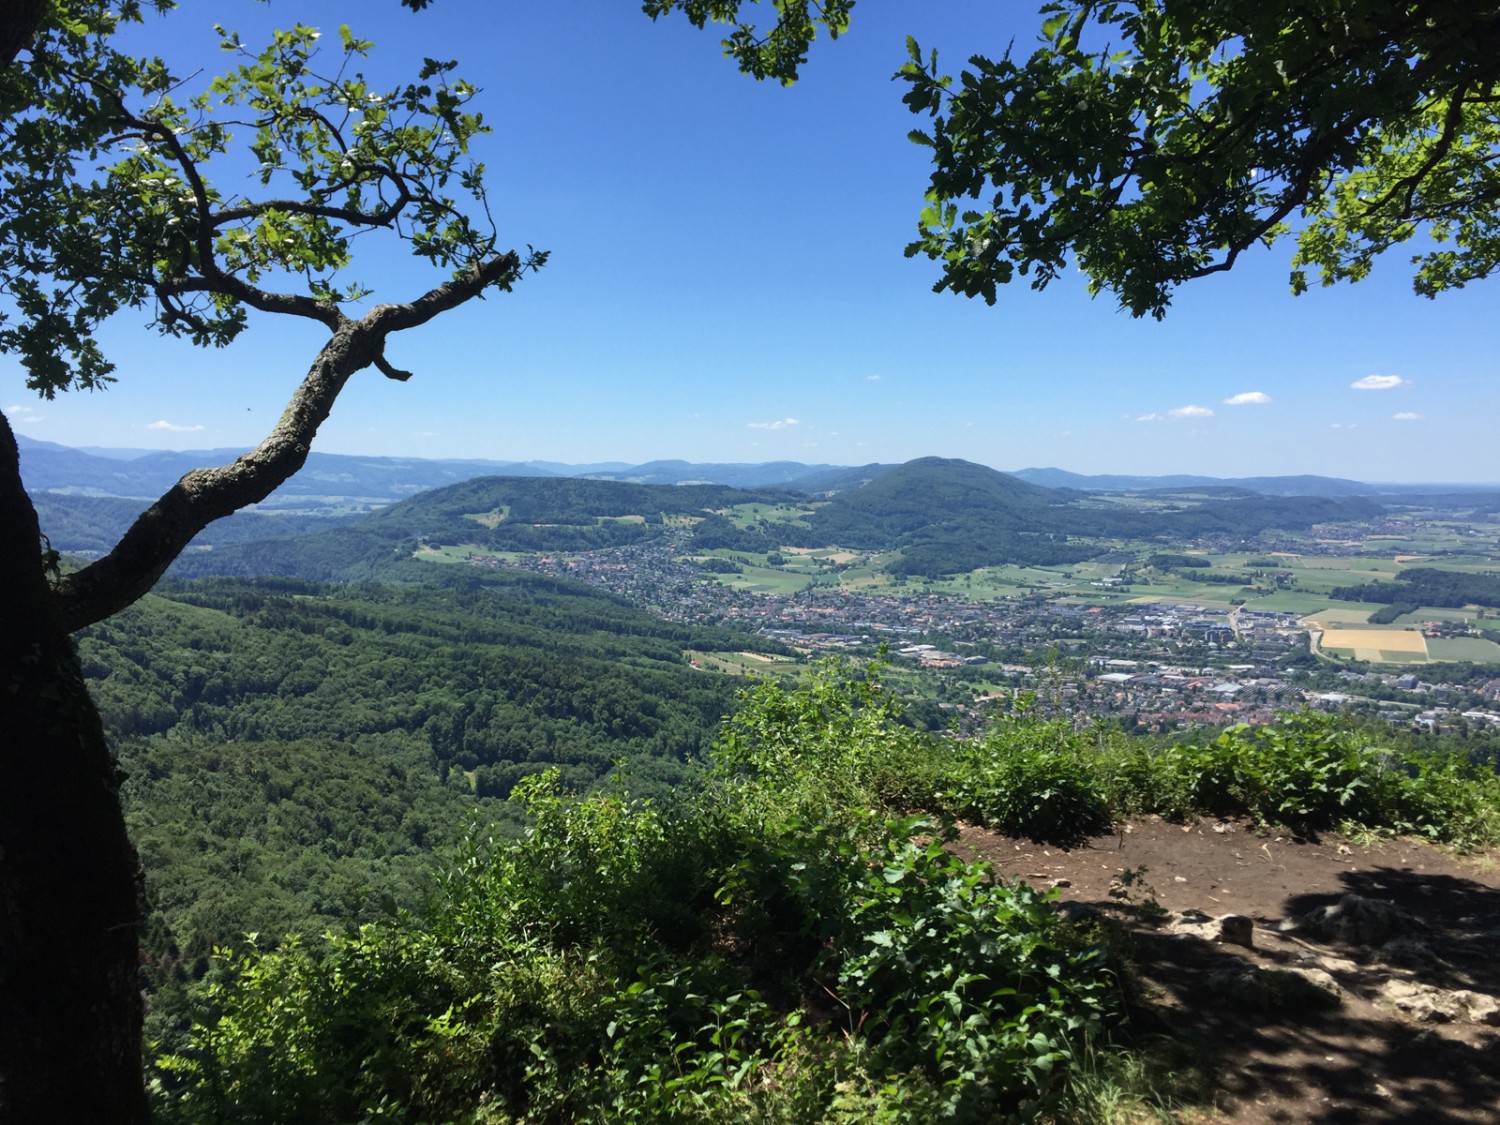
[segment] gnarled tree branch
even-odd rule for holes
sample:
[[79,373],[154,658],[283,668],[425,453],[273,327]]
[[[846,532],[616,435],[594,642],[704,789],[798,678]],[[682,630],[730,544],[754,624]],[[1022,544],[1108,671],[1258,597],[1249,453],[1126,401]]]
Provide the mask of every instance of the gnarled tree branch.
[[372,365],[392,379],[407,376],[384,361],[383,350],[389,333],[417,326],[477,296],[492,284],[508,289],[525,269],[539,264],[537,254],[525,262],[513,251],[493,257],[408,303],[378,305],[357,321],[331,310],[338,319],[332,338],[323,346],[272,432],[254,449],[227,465],[190,471],[145,511],[107,555],[56,583],[54,594],[65,631],[72,632],[112,615],[144,595],[196,535],[211,522],[264,499],[302,467],[311,449],[312,441],[348,380],[358,371]]

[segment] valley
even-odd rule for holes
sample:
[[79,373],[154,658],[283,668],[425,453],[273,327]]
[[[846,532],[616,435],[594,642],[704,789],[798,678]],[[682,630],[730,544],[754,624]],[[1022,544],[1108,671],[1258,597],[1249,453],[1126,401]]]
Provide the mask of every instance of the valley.
[[[1341,748],[1370,737],[1459,777],[1500,749],[1500,628],[1494,588],[1500,525],[1494,493],[1284,496],[1204,483],[1111,492],[1048,488],[966,462],[925,459],[902,466],[818,472],[749,488],[559,477],[476,477],[359,512],[340,500],[326,511],[244,513],[205,534],[147,599],[81,635],[83,665],[123,770],[125,814],[147,875],[141,970],[153,1057],[179,1060],[207,1050],[195,1016],[226,957],[322,960],[427,916],[468,884],[477,832],[498,855],[557,829],[579,848],[662,807],[683,816],[734,778],[735,730],[774,732],[827,693],[893,692],[869,717],[887,732],[866,745],[854,703],[832,703],[852,755],[840,771],[887,743],[898,757],[881,768],[945,808],[1007,832],[1055,837],[1078,811],[1042,802],[1030,828],[990,800],[1025,778],[1028,739],[1097,776],[1082,823],[1106,832],[1102,807],[1177,816],[1186,777],[1226,744],[1247,763],[1291,732]],[[132,518],[126,499],[38,492],[45,528],[59,549],[87,554]],[[1424,834],[1487,832],[1478,821],[1422,822]],[[815,768],[802,745],[821,725],[798,733],[793,777]],[[541,827],[565,807],[598,823]],[[1058,801],[1077,800],[1060,780],[1036,781]],[[988,776],[1012,752],[1019,779]]]
[[[1158,731],[1267,720],[1288,707],[1352,710],[1426,730],[1500,728],[1500,583],[1500,493],[1475,487],[1438,491],[1328,479],[1077,478],[1048,469],[1009,475],[963,461],[924,457],[900,466],[722,466],[664,462],[639,467],[527,466],[528,476],[477,476],[351,517],[344,503],[335,514],[244,513],[215,527],[172,570],[178,577],[285,575],[312,581],[424,582],[441,574],[528,572],[591,586],[661,620],[740,631],[787,646],[796,656],[774,667],[790,675],[821,655],[891,653],[897,676],[931,725],[971,726],[1021,694],[1083,723],[1104,715],[1130,729]],[[118,533],[124,500],[42,493],[44,518],[60,548],[83,550]],[[729,648],[696,658],[698,668],[745,676],[768,670]],[[392,468],[340,465],[356,492],[390,491]],[[68,471],[63,453],[46,450],[45,471],[64,480]]]
[[[826,498],[771,504],[752,500],[679,521],[644,541],[586,551],[497,551],[482,542],[422,541],[412,557],[431,564],[530,570],[592,583],[672,621],[734,625],[786,643],[807,657],[832,651],[871,656],[882,644],[892,651],[913,692],[947,710],[981,709],[1049,681],[1049,705],[1084,721],[1102,714],[1153,731],[1240,721],[1263,722],[1290,706],[1360,710],[1398,724],[1500,726],[1494,703],[1500,680],[1472,666],[1500,665],[1500,622],[1484,577],[1499,564],[1493,496],[1457,494],[1414,498],[1299,528],[1261,527],[1255,518],[1223,530],[1234,504],[1219,492],[1155,490],[1083,500],[1082,511],[1107,511],[1110,530],[1120,530],[1119,513],[1184,514],[1205,534],[1167,541],[1153,518],[1135,535],[1069,535],[1065,549],[1091,557],[1066,562],[1014,561],[958,571],[973,547],[961,544],[946,573],[925,526],[885,538],[814,544]],[[902,538],[916,541],[937,574],[910,575]],[[1476,587],[1450,594],[1432,590],[1432,572]],[[649,527],[649,514],[598,517]],[[1059,523],[1076,526],[1079,508],[1058,508]],[[940,494],[949,481],[923,479],[922,488]],[[1006,558],[1007,544],[989,542],[982,549]],[[935,523],[963,518],[963,509],[938,514]]]

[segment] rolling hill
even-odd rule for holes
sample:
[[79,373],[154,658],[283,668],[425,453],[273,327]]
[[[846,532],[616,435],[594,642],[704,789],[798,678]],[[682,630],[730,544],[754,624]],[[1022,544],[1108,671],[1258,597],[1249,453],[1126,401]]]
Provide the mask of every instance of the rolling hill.
[[[1139,511],[1100,503],[1072,490],[1047,489],[968,461],[923,457],[898,467],[875,469],[868,481],[817,501],[785,489],[737,489],[716,485],[652,485],[576,478],[490,477],[470,480],[402,501],[342,527],[288,538],[241,543],[184,557],[173,571],[180,575],[287,575],[316,580],[374,579],[424,546],[460,545],[488,552],[567,552],[621,546],[675,533],[688,539],[688,549],[767,553],[782,547],[841,547],[896,554],[886,565],[894,573],[935,576],[1008,563],[1048,565],[1081,561],[1107,549],[1101,539],[1160,539],[1181,542],[1209,536],[1248,540],[1268,529],[1304,530],[1313,524],[1371,518],[1383,509],[1368,498],[1275,497],[1246,492],[1172,504],[1172,511]],[[730,518],[739,506],[755,506],[753,519]]]

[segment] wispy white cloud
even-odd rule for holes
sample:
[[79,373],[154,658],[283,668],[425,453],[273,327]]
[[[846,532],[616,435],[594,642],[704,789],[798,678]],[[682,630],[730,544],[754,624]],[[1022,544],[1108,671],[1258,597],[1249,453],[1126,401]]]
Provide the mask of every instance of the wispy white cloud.
[[1152,422],[1211,417],[1214,413],[1212,409],[1201,405],[1192,404],[1172,409],[1163,412],[1153,412],[1138,416],[1135,421],[1142,422]]
[[870,374],[865,377],[867,381],[878,381],[881,379],[881,375],[877,373],[878,374]]
[[1351,389],[1364,391],[1369,390],[1385,390],[1394,389],[1410,385],[1408,380],[1396,375],[1370,375],[1359,379],[1350,384]]
[[1359,425],[1356,423],[1348,423],[1334,422],[1329,424],[1331,429],[1355,429]]
[[1259,391],[1252,391],[1236,394],[1223,400],[1224,405],[1233,406],[1269,404],[1272,400],[1269,395]]
[[190,433],[203,431],[205,427],[200,424],[183,424],[175,423],[165,420],[158,420],[147,425],[146,428],[150,430],[177,433]]
[[6,407],[5,412],[9,419],[15,422],[26,423],[41,421],[42,415],[27,403],[17,403]]
[[766,422],[753,422],[747,423],[748,428],[773,431],[801,425],[797,419],[789,417],[788,418]]
[[1418,413],[1406,411],[1393,413],[1392,420],[1405,421],[1413,421],[1420,420],[1422,416]]

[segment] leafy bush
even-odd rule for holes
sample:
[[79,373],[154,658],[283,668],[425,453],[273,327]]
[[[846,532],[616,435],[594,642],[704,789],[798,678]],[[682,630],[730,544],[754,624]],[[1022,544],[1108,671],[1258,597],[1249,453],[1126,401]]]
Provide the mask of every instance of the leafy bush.
[[[472,835],[465,856],[468,872],[451,872],[440,885],[448,900],[448,917],[456,929],[469,924],[488,934],[542,935],[555,946],[575,946],[600,938],[617,945],[647,935],[681,948],[697,939],[701,909],[713,899],[713,873],[720,850],[726,847],[725,828],[709,815],[668,814],[652,803],[603,793],[584,800],[561,791],[557,771],[549,771],[518,781],[511,795],[532,820],[518,846],[482,849]],[[465,912],[481,902],[487,912],[471,922]],[[482,895],[467,881],[477,878],[483,883]]]
[[1451,844],[1465,851],[1500,843],[1500,778],[1490,764],[1474,763],[1454,754],[1423,753],[1404,756],[1393,776],[1392,787],[1396,792],[1389,824],[1377,825]]
[[997,884],[986,865],[964,862],[944,847],[951,838],[927,821],[895,822],[860,868],[838,973],[839,1000],[848,1007],[852,1026],[871,1044],[871,1059],[886,1073],[922,1073],[934,1083],[944,1115],[974,1121],[1017,1106],[1022,1099],[1046,1100],[1073,1044],[1083,1044],[1102,1034],[1111,996],[1100,949],[1081,945],[1047,904],[1056,892],[1042,894],[1021,883]]
[[739,709],[726,721],[710,757],[720,782],[739,787],[741,801],[761,807],[772,818],[818,820],[876,806],[907,810],[930,806],[952,755],[948,745],[905,724],[901,702],[880,685],[881,662],[859,671],[846,662],[831,660],[818,665],[803,685],[794,689],[766,680],[741,695]]
[[1344,825],[1412,834],[1468,848],[1500,841],[1500,779],[1493,769],[1452,753],[1399,751],[1373,743],[1370,733],[1353,728],[1337,717],[1306,712],[1279,716],[1277,723],[1259,727],[1235,726],[1207,742],[1127,751],[1106,762],[1106,786],[1114,807],[1178,818],[1192,815],[1247,816],[1308,834]]
[[1097,758],[1088,735],[1075,732],[1066,722],[1037,720],[1024,716],[1000,720],[984,738],[959,749],[944,798],[953,813],[1011,835],[1071,846],[1110,828],[1111,816]]

